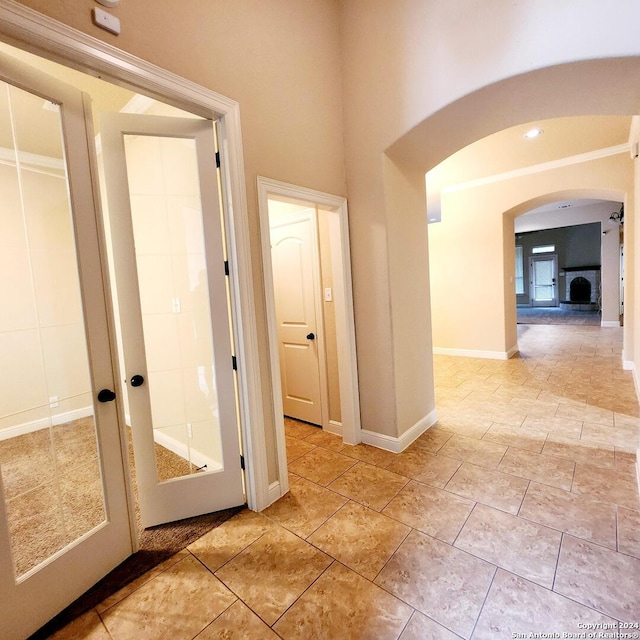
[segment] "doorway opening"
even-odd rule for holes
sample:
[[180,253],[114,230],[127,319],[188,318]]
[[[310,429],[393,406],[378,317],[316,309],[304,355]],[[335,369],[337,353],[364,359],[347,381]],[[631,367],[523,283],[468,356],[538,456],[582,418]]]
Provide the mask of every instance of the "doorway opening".
[[265,292],[273,385],[273,398],[279,461],[282,478],[286,478],[286,457],[284,443],[284,415],[317,425],[332,433],[341,435],[346,444],[357,444],[361,441],[359,404],[346,201],[342,198],[260,177],[258,182]]

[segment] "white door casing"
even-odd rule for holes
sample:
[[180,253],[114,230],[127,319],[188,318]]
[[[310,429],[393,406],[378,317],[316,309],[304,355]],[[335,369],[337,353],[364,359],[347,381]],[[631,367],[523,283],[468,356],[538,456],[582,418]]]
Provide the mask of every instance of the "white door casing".
[[[100,486],[104,497],[104,520],[77,538],[71,540],[42,563],[16,578],[12,560],[12,541],[8,526],[8,514],[0,485],[0,615],[3,639],[24,638],[31,634],[131,554],[133,550],[121,433],[118,422],[120,399],[96,402],[99,390],[114,390],[116,375],[112,353],[113,345],[107,296],[106,265],[103,265],[95,155],[91,122],[91,108],[87,97],[78,91],[3,55],[0,59],[0,79],[60,106],[75,254],[79,284],[82,319],[89,363],[90,411],[95,422]],[[76,362],[68,362],[65,366],[72,367]],[[20,159],[15,166],[19,171]],[[65,352],[57,357],[66,358]]]
[[270,229],[275,305],[279,348],[281,381],[284,415],[324,427],[327,420],[325,408],[326,402],[326,368],[324,364],[323,328],[320,295],[317,226],[315,211],[308,211],[274,223]]
[[[207,120],[125,114],[104,114],[100,120],[112,247],[133,446],[142,524],[149,526],[244,504],[239,436],[220,209],[216,173],[213,123]],[[155,442],[180,454],[191,466],[168,479],[158,477]]]

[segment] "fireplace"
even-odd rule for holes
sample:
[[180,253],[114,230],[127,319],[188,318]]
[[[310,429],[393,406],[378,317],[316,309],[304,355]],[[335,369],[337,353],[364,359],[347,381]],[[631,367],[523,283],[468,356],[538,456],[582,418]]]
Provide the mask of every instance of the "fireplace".
[[561,271],[561,275],[565,276],[565,298],[560,304],[561,308],[584,311],[599,309],[599,300],[601,280],[600,266],[576,267],[566,268]]

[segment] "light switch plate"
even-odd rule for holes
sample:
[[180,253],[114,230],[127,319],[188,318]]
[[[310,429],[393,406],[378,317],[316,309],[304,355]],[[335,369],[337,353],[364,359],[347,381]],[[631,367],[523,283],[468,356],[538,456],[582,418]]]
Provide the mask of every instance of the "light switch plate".
[[116,35],[120,35],[121,29],[120,20],[102,9],[96,7],[92,9],[92,16],[94,24],[99,27]]

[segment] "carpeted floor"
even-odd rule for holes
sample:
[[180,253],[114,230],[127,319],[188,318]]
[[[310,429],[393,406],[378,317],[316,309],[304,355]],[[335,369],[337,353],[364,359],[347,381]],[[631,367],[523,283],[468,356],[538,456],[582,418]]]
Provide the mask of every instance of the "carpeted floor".
[[[23,575],[56,552],[102,522],[104,518],[100,473],[92,417],[27,434],[0,442],[0,467],[7,510],[15,570],[18,576]],[[179,551],[238,512],[242,506],[143,530],[140,523],[132,448],[129,437],[129,454],[140,549],[32,637],[45,638],[107,597]],[[163,447],[156,445],[156,457],[160,479],[173,478],[196,472],[196,468]]]
[[574,311],[562,309],[559,307],[518,307],[517,312],[517,320],[518,324],[537,324],[552,325],[559,324],[600,326],[601,322],[601,314],[597,311]]

